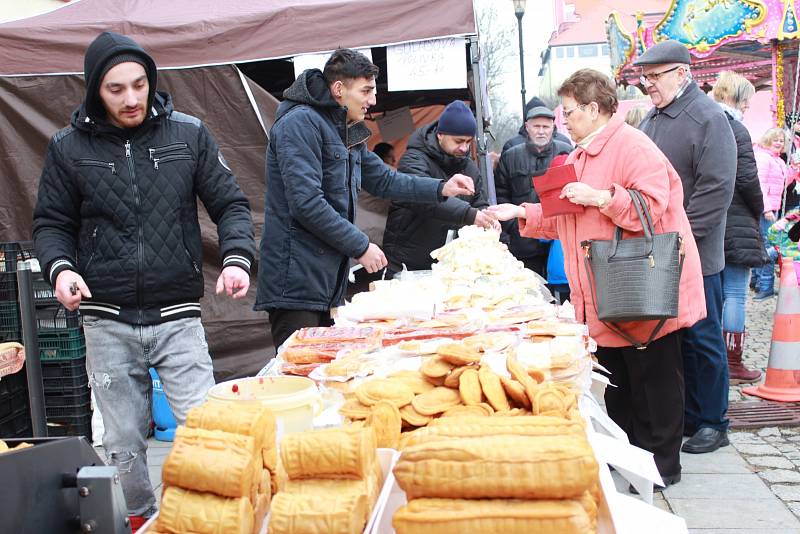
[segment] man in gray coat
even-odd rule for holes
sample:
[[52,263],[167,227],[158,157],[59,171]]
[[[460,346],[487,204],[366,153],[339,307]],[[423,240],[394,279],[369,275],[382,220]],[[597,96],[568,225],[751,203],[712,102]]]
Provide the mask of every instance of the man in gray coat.
[[684,434],[692,436],[681,449],[688,453],[706,453],[728,444],[727,434],[728,374],[725,346],[721,328],[722,303],[721,272],[724,267],[724,239],[726,215],[733,194],[737,164],[736,143],[727,119],[720,107],[704,94],[691,77],[689,52],[679,41],[662,41],[648,50],[633,63],[642,67],[641,82],[655,105],[641,123],[640,129],[649,136],[664,153],[681,177],[684,191],[684,204],[700,254],[707,311],[707,317],[686,330],[682,344],[686,395]]

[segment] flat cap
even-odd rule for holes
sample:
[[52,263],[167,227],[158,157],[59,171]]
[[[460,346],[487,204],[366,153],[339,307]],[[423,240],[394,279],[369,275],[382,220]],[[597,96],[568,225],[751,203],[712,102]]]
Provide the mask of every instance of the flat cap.
[[683,44],[676,40],[667,40],[656,44],[647,50],[632,63],[636,65],[668,64],[672,63],[691,64],[691,58],[688,50]]
[[526,120],[535,118],[540,117],[544,117],[555,120],[555,116],[553,112],[548,108],[544,106],[536,106],[529,110],[526,116]]

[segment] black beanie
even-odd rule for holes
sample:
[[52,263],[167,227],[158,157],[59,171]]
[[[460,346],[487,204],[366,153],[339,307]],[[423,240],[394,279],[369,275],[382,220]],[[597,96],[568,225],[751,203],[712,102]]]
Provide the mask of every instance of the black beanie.
[[155,96],[157,81],[157,72],[154,60],[134,41],[126,36],[110,32],[103,32],[91,43],[86,52],[84,60],[84,77],[87,91],[84,102],[85,113],[91,118],[96,120],[105,117],[106,113],[99,96],[99,90],[102,79],[109,69],[121,63],[130,61],[143,65],[148,78],[149,90],[147,109],[151,107]]
[[461,100],[456,100],[447,105],[440,117],[438,123],[437,133],[446,135],[463,136],[475,136],[477,129],[477,123],[470,109]]

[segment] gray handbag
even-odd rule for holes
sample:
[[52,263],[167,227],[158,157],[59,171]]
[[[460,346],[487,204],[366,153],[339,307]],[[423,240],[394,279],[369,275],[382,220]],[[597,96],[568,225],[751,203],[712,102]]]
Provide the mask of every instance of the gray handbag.
[[[629,189],[629,193],[644,230],[644,237],[622,238],[623,229],[617,226],[612,240],[589,240],[581,243],[586,254],[584,260],[598,318],[610,329],[625,339],[638,349],[645,349],[655,338],[668,319],[678,317],[679,287],[685,253],[679,232],[656,234],[651,215],[640,191]],[[648,321],[659,320],[647,341],[642,342],[625,333],[616,323]]]

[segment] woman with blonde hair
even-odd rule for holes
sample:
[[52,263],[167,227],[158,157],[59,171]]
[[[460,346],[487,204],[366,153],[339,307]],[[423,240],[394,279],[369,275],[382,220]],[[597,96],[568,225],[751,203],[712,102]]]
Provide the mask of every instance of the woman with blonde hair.
[[638,128],[640,124],[646,115],[649,110],[650,109],[642,105],[638,105],[633,107],[628,110],[625,116],[625,122],[635,128]]
[[[539,203],[503,204],[488,208],[501,221],[517,218],[521,237],[561,239],[572,301],[579,321],[585,321],[598,346],[596,354],[601,364],[611,371],[615,387],[606,389],[605,398],[608,414],[627,434],[631,443],[651,452],[665,485],[675,484],[681,477],[680,452],[684,414],[684,384],[681,339],[684,331],[707,315],[699,254],[683,204],[683,187],[680,177],[666,157],[644,133],[626,124],[621,116],[615,116],[618,104],[615,87],[606,75],[591,69],[581,69],[570,76],[558,90],[567,127],[577,147],[568,157],[567,164],[573,164],[577,180],[562,187],[561,198],[585,207],[582,213],[544,217]],[[685,258],[680,278],[678,317],[667,320],[660,331],[654,327],[658,321],[631,321],[614,328],[598,318],[590,275],[585,266],[582,242],[590,240],[612,240],[618,226],[629,236],[643,236],[643,227],[628,190],[638,190],[651,215],[657,233],[678,232],[683,239]],[[641,343],[649,337],[655,338],[643,347]]]
[[[758,174],[764,202],[763,212],[760,218],[760,229],[764,243],[768,243],[767,232],[771,224],[775,222],[781,209],[782,197],[787,184],[794,180],[793,174],[781,157],[786,143],[786,134],[781,128],[774,127],[767,130],[757,143],[753,145]],[[769,255],[769,260],[764,266],[754,270],[756,277],[755,284],[756,294],[753,300],[761,300],[774,296],[774,263],[777,258],[777,252],[770,246],[766,250]]]
[[726,343],[729,374],[731,384],[755,382],[762,376],[760,371],[747,369],[742,361],[745,336],[747,287],[751,269],[763,266],[767,260],[764,242],[759,227],[759,218],[764,210],[764,205],[751,138],[745,126],[740,122],[755,92],[752,83],[742,76],[731,71],[725,71],[720,74],[711,94],[727,116],[737,144],[737,168],[734,193],[728,210],[724,242],[725,266],[721,275],[723,297],[722,324]]

